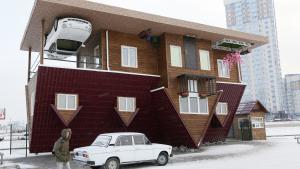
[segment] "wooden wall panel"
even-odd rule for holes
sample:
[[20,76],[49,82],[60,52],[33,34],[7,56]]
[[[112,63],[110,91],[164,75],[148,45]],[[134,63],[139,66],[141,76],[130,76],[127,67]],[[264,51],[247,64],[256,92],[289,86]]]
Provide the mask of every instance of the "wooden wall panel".
[[[238,118],[248,118],[250,119],[252,117],[263,117],[265,116],[264,112],[260,112],[257,111],[253,112],[249,113],[251,114],[240,115],[236,115],[234,121],[233,126],[234,124],[234,130],[235,138],[237,139],[241,139],[241,131],[238,127]],[[266,140],[266,132],[265,127],[263,128],[252,128],[252,132],[253,140]]]
[[[266,132],[265,125],[264,123],[264,128],[252,128],[253,139],[258,140],[266,140]],[[255,112],[251,112],[250,115],[252,117],[263,117],[265,120],[265,113],[260,111],[253,111]]]
[[[151,74],[155,74],[158,75],[158,49],[153,46],[152,46],[151,42],[139,38],[138,35],[128,34],[113,31],[109,31],[109,48],[110,56],[109,54],[110,68],[112,70],[123,71],[139,73]],[[121,45],[136,47],[137,47],[137,52],[138,68],[134,68],[122,67],[121,64]]]

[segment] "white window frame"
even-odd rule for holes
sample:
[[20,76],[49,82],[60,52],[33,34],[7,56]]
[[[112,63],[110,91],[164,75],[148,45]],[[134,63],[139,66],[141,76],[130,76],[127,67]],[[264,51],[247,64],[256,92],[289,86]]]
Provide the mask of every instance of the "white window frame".
[[[138,54],[137,47],[122,45],[121,46],[121,66],[124,67],[134,68],[138,68]],[[130,57],[131,59],[130,54],[130,49],[134,49],[135,51],[135,61],[136,65],[130,65],[130,60],[131,62]],[[123,64],[123,56],[124,58],[123,53],[123,49],[128,49],[128,55],[127,59],[128,62],[127,66],[124,62]]]
[[[118,97],[118,110],[121,112],[135,112],[136,110],[136,98],[134,97]],[[121,99],[125,99],[125,109],[121,109],[120,104]],[[132,110],[128,109],[128,104],[129,100],[133,100],[133,108]]]
[[[189,93],[189,96],[187,96],[188,101],[187,105],[188,103],[188,112],[183,112],[181,109],[181,105],[180,101],[182,97],[183,96],[179,96],[179,105],[180,113],[185,114],[193,114],[208,115],[209,113],[208,98],[206,97],[205,99],[207,104],[206,105],[207,112],[200,112],[201,108],[200,110],[201,106],[200,108],[200,99],[202,98],[200,98],[198,93]],[[190,98],[193,98],[191,97],[196,97],[197,99],[198,112],[191,112]]]
[[[176,67],[184,67],[182,66],[183,64],[182,61],[183,63],[182,58],[182,53],[181,46],[171,45],[170,46],[170,54],[171,66]],[[180,56],[179,61],[180,59],[179,65],[174,64],[172,60],[172,51],[173,47],[175,49],[179,49]]]
[[[228,115],[228,103],[226,102],[218,102],[216,109],[216,111],[217,115]],[[218,111],[219,110],[221,111]]]
[[262,117],[251,117],[251,124],[252,128],[264,128],[264,118]]
[[[210,52],[207,50],[199,50],[199,55],[200,59],[199,57],[200,61],[200,66],[201,70],[206,70],[210,71],[211,69],[210,56]],[[205,64],[204,63],[203,59],[206,59],[208,61],[208,65],[203,65]],[[202,54],[204,53],[208,54],[206,56],[208,57],[204,58]],[[205,67],[207,66],[207,68]]]
[[188,91],[192,93],[198,93],[198,81],[196,80],[191,80],[193,79],[189,80],[188,81]]
[[[218,73],[219,77],[224,78],[230,78],[230,70],[228,65],[226,65],[222,59],[217,59],[217,61]],[[227,71],[227,74],[224,74],[224,71]],[[227,68],[227,70],[222,70],[226,68]],[[222,65],[220,68],[220,64]]]
[[[56,94],[56,100],[57,98],[56,102],[56,106],[58,110],[77,110],[78,104],[78,95],[76,94],[65,94],[60,93]],[[66,103],[65,107],[59,107],[59,100],[60,96],[66,96]],[[69,105],[69,101],[68,103],[69,97],[75,97],[75,101],[74,99],[75,103],[74,102],[75,107],[74,108],[70,108]]]

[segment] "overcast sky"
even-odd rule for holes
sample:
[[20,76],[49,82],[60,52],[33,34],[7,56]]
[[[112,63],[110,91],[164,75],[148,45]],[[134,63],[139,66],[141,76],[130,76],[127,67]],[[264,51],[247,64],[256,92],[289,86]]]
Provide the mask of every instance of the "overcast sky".
[[[25,93],[25,87],[27,75],[27,53],[19,50],[20,43],[28,21],[34,0],[5,0],[0,7],[0,17],[1,21],[0,30],[0,47],[1,51],[0,58],[0,78],[1,82],[0,93],[0,108],[5,106],[7,110],[8,120],[26,120]],[[223,3],[223,0],[164,0],[94,0],[98,2],[122,7],[166,16],[181,19],[187,20],[220,27],[226,27],[225,11]],[[275,9],[277,21],[278,35],[282,71],[283,75],[290,73],[300,73],[300,57],[297,51],[300,38],[300,23],[298,22],[300,17],[300,0],[275,0]]]

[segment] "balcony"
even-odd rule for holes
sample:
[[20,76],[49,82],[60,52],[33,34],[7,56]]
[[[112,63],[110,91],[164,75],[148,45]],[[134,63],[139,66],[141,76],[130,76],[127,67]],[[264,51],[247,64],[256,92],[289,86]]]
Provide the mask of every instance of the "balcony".
[[46,55],[43,59],[43,64],[41,64],[40,59],[41,59],[40,55],[36,53],[35,57],[30,58],[30,65],[28,73],[28,81],[30,81],[30,79],[34,77],[38,70],[38,67],[42,65],[42,66],[55,67],[65,68],[74,69],[78,69],[97,70],[102,69],[102,61],[101,57],[97,56],[70,56],[64,59],[62,59],[50,57]]
[[199,94],[199,96],[203,98],[206,97],[217,94],[216,93],[216,76],[200,75],[183,74],[177,77],[177,78],[179,82],[179,94],[184,97],[188,96],[189,93],[195,92]]

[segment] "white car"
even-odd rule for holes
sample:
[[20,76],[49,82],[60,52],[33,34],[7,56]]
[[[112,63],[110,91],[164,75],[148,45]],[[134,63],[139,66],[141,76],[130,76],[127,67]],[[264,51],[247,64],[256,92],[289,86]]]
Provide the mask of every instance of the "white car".
[[46,42],[44,48],[45,53],[47,54],[49,58],[56,59],[64,59],[68,57],[68,56],[75,55],[86,40],[90,37],[92,30],[92,26],[90,22],[82,19],[74,18],[63,18],[61,19],[56,19],[53,27],[51,31],[47,36],[46,34]]
[[102,134],[98,136],[95,140],[90,146],[78,148],[74,149],[74,160],[79,161],[92,167],[93,168],[102,166],[106,169],[118,169],[120,165],[124,164],[128,164],[146,162],[155,162],[159,165],[165,165],[169,162],[169,157],[172,157],[172,147],[168,145],[151,143],[144,134],[138,133],[134,133],[124,132],[122,133],[112,133]]

